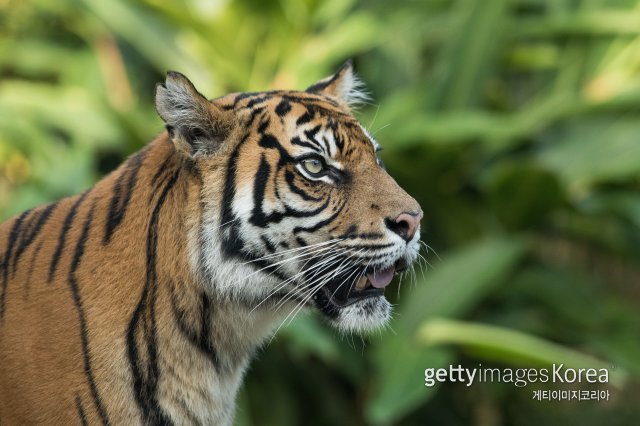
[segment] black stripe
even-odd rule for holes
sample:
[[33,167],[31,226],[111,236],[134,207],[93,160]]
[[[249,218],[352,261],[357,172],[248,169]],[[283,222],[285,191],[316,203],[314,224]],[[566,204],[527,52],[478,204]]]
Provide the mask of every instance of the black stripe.
[[272,98],[271,94],[266,94],[266,95],[254,98],[245,105],[244,108],[251,108]]
[[344,233],[337,238],[347,238],[352,237],[356,234],[358,229],[357,224],[351,224]]
[[339,151],[342,153],[345,145],[344,140],[338,131],[338,125],[336,121],[330,119],[329,124],[329,125],[333,133],[335,143]]
[[170,170],[167,167],[169,163],[173,158],[173,155],[169,155],[162,163],[154,175],[151,180],[152,188],[150,192],[150,202],[158,190],[164,183],[170,174]]
[[52,203],[42,210],[37,220],[29,230],[23,237],[13,259],[13,275],[15,275],[18,263],[21,256],[33,242],[57,206],[57,203]]
[[306,89],[307,92],[319,92],[325,89],[336,80],[337,74],[331,78],[325,81],[319,82],[315,84],[314,84]]
[[[358,233],[357,224],[352,224],[345,232],[336,237],[342,239],[361,239],[368,240],[381,239],[385,236],[383,234],[374,232],[364,233]],[[336,229],[334,228],[332,231]]]
[[337,72],[330,77],[325,79],[310,86],[304,91],[309,92],[321,92],[337,80],[337,78],[342,76],[342,74],[346,68],[352,66],[352,61],[348,59],[338,70]]
[[82,402],[80,397],[77,393],[75,398],[76,406],[76,407],[80,421],[83,426],[87,426],[89,424],[88,423],[84,409],[82,405]]
[[27,210],[20,215],[15,221],[10,231],[4,258],[0,266],[2,269],[2,286],[0,294],[0,319],[3,318],[5,301],[8,283],[9,273],[9,266],[13,251],[20,233],[22,225],[25,219],[32,210]]
[[[311,95],[301,96],[296,94],[288,93],[282,95],[282,98],[294,103],[296,103],[312,109],[314,113],[317,112],[329,115],[338,116],[346,118],[353,118],[351,115],[339,109],[340,107],[338,103],[332,99],[324,96],[320,97],[316,97],[315,95]],[[330,105],[335,108],[327,108],[326,104]]]
[[292,108],[290,103],[286,99],[282,99],[275,109],[276,114],[280,117],[283,117],[290,112]]
[[293,158],[280,143],[276,137],[270,134],[263,134],[259,142],[259,145],[264,148],[271,149],[275,149],[279,152],[280,156],[278,163],[279,167],[287,163],[293,162],[295,160]]
[[290,190],[294,193],[300,196],[303,200],[308,201],[314,201],[316,202],[321,200],[321,197],[314,197],[308,194],[302,189],[295,185],[295,175],[289,170],[285,170],[285,179],[288,185]]
[[222,244],[222,255],[227,258],[235,257],[248,261],[257,269],[261,269],[265,268],[265,272],[269,273],[283,280],[288,279],[277,268],[264,260],[258,258],[244,249],[244,242],[240,234],[237,218],[234,214],[232,208],[233,202],[235,195],[235,176],[237,168],[237,163],[240,151],[243,145],[249,139],[249,134],[245,134],[232,153],[228,161],[225,179],[225,183],[221,205],[221,223],[223,224],[223,232],[224,244]]
[[270,253],[275,253],[275,252],[277,248],[266,236],[262,235],[260,237],[262,241],[265,246],[266,250]]
[[160,174],[159,180],[158,178],[157,181],[153,183],[153,185],[152,189],[149,194],[149,204],[153,203],[152,202],[156,197],[158,193],[158,189],[162,187],[166,184],[168,180],[170,180],[174,173],[170,172],[166,172],[168,173]]
[[260,123],[258,127],[257,131],[260,135],[264,135],[266,131],[270,124],[270,119],[267,115],[266,117],[261,117],[263,118]]
[[321,147],[321,145],[316,138],[316,137],[318,133],[321,129],[321,125],[318,125],[310,129],[303,132],[307,138],[309,140]]
[[261,94],[261,92],[243,92],[245,93],[241,93],[236,96],[233,103],[233,107],[235,108],[239,102],[245,99]]
[[34,268],[35,264],[43,245],[43,241],[42,239],[33,252],[29,266],[27,278],[25,285],[25,297],[28,296],[31,282]]
[[137,176],[143,162],[147,150],[140,150],[127,161],[127,166],[117,178],[114,187],[114,192],[110,202],[109,208],[106,220],[105,233],[103,240],[103,246],[109,243],[115,230],[121,223],[126,213],[133,191],[135,184],[137,180]]
[[391,247],[395,245],[394,243],[387,243],[383,244],[359,244],[349,245],[345,244],[344,247],[351,249],[382,249]]
[[299,117],[296,121],[296,125],[299,126],[303,125],[309,122],[313,119],[313,116],[309,110],[307,109],[304,114]]
[[323,152],[322,148],[318,145],[317,146],[315,141],[305,141],[296,136],[291,139],[291,143],[295,145],[306,147],[318,152],[321,153]]
[[49,284],[52,281],[65,246],[67,235],[77,212],[78,208],[86,196],[88,192],[85,192],[75,201],[65,219],[59,236],[57,245],[49,268],[48,280]]
[[[264,107],[259,107],[252,110],[246,122],[243,126],[243,127],[248,129],[251,128],[258,117],[263,118],[263,114],[266,108]],[[247,134],[243,139],[249,136]]]
[[[142,412],[143,419],[146,424],[158,424],[169,425],[173,423],[159,405],[157,390],[160,372],[158,362],[157,334],[155,313],[157,293],[157,278],[156,262],[158,247],[158,226],[161,210],[170,191],[176,183],[181,169],[177,169],[171,178],[166,184],[156,203],[151,215],[147,233],[146,264],[146,278],[144,287],[139,301],[129,323],[127,334],[128,357],[133,377],[134,394],[136,401]],[[144,341],[139,345],[136,338],[137,333]],[[146,351],[146,356],[141,356],[141,351]]]
[[83,356],[83,367],[94,403],[101,421],[103,425],[110,425],[109,419],[98,392],[93,373],[91,363],[91,356],[89,344],[88,331],[83,304],[79,291],[77,279],[75,273],[80,264],[83,256],[94,216],[95,203],[91,208],[84,222],[81,234],[76,245],[69,273],[68,283],[78,315]]
[[216,371],[220,374],[220,360],[216,349],[212,341],[211,324],[213,312],[213,305],[211,300],[204,292],[201,294],[200,307],[200,325],[196,324],[189,324],[187,319],[188,315],[187,311],[183,309],[179,306],[175,292],[175,283],[171,283],[171,297],[173,312],[179,329],[186,338],[211,361]]
[[364,240],[370,239],[368,240],[375,239],[381,239],[385,236],[383,234],[374,232],[369,232],[371,233],[362,233],[350,238],[366,239]]
[[285,205],[284,213],[278,211],[266,214],[262,208],[264,199],[267,182],[270,175],[270,167],[263,153],[254,181],[253,200],[254,203],[252,213],[249,222],[254,225],[260,227],[265,228],[273,223],[279,223],[283,218],[290,217],[298,218],[315,216],[325,210],[329,203],[329,198],[322,205],[315,209],[311,210],[297,210]]
[[[276,219],[273,213],[269,219],[263,212],[262,205],[264,199],[267,182],[270,175],[270,167],[266,159],[265,154],[262,154],[259,166],[254,179],[254,183],[253,200],[254,204],[252,214],[250,220],[251,223],[257,226],[264,227],[268,226],[271,221],[270,219]],[[272,220],[275,222],[281,220],[283,216],[281,212],[277,220]]]
[[375,261],[388,258],[389,253],[388,252],[386,253],[382,253],[370,255],[357,256],[353,257],[357,259],[364,263],[369,263],[369,267],[373,267],[377,266]]
[[335,220],[342,210],[346,204],[346,201],[328,218],[319,222],[312,226],[306,227],[300,226],[294,228],[293,233],[297,234],[301,232],[314,232],[323,227],[329,224]]
[[331,151],[330,144],[327,139],[326,136],[323,136],[321,140],[324,148],[325,148],[325,152],[326,152],[328,157],[333,157],[333,155]]
[[16,241],[16,250],[24,240],[27,235],[31,233],[32,229],[33,229],[38,217],[42,214],[42,209],[35,207],[30,209],[29,213],[24,219],[20,227],[18,238]]
[[224,106],[223,109],[228,110],[236,108],[241,101],[251,98],[256,97],[256,100],[252,100],[245,105],[240,108],[247,109],[254,107],[258,103],[262,102],[267,99],[280,94],[285,93],[280,90],[270,90],[272,91],[254,92],[249,92],[239,93],[235,98],[232,105]]
[[234,215],[232,207],[235,196],[235,178],[239,154],[242,147],[249,137],[247,132],[243,137],[230,155],[227,165],[223,195],[221,202],[221,224],[223,224],[223,237],[225,242],[222,246],[222,254],[226,257],[235,257],[244,258],[243,250],[244,244],[238,228],[237,217]]

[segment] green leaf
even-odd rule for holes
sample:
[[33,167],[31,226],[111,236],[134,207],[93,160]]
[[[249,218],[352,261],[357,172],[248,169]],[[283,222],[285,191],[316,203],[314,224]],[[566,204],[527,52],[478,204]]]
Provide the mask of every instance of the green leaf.
[[305,315],[301,315],[289,325],[283,328],[280,334],[287,337],[289,348],[295,356],[302,357],[311,354],[319,357],[327,362],[335,362],[339,356],[339,351],[335,339],[335,335],[320,324],[320,320],[315,316]]
[[547,167],[556,172],[565,181],[567,185],[577,190],[597,182],[608,181],[615,181],[635,176],[640,172],[640,143],[638,143],[638,134],[640,134],[640,123],[634,119],[618,119],[614,121],[607,119],[598,120],[578,120],[567,127],[567,134],[561,142],[550,145],[539,154],[539,161]]
[[509,163],[503,162],[491,172],[488,182],[489,199],[495,214],[509,229],[520,229],[532,227],[544,221],[552,210],[561,206],[564,196],[561,186],[555,174],[536,166],[524,164],[520,162]]
[[409,331],[413,330],[425,319],[433,317],[449,317],[463,315],[486,295],[500,285],[508,274],[525,252],[526,246],[524,240],[516,237],[506,238],[497,237],[474,243],[442,258],[443,262],[438,264],[432,271],[427,273],[412,292],[410,299],[402,301],[402,306],[398,315],[397,326]]
[[207,81],[203,74],[201,64],[183,51],[178,45],[177,41],[172,35],[171,27],[150,13],[130,2],[119,0],[111,0],[107,3],[99,0],[82,0],[82,3],[111,29],[138,49],[151,62],[159,69],[163,71],[176,68],[179,63],[179,68],[185,73],[189,75],[192,80],[202,82],[201,87]]
[[365,410],[366,417],[369,422],[376,425],[389,424],[399,419],[432,397],[437,391],[437,386],[431,387],[424,387],[424,370],[431,367],[438,368],[448,365],[453,359],[452,353],[442,348],[426,349],[417,349],[411,336],[400,333],[395,335],[386,335],[382,343],[376,347],[374,355],[374,362],[376,374],[376,379],[366,401]]

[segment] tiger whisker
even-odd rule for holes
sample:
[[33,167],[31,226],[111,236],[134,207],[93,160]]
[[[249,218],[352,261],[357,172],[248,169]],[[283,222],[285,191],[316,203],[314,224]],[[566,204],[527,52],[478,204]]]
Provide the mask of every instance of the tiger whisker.
[[[253,307],[249,313],[250,314],[253,312],[261,305],[266,301],[274,294],[281,290],[283,288],[290,282],[294,281],[297,277],[305,273],[307,271],[302,270],[279,285],[268,294],[258,303]],[[339,254],[338,252],[337,254],[330,256],[327,260],[336,260]],[[282,300],[275,305],[275,310],[278,310],[283,302]],[[309,269],[311,270],[317,267],[321,267],[322,265],[316,264]],[[294,297],[288,293],[286,297]],[[312,259],[308,259],[305,263],[305,266],[308,262]]]
[[[334,291],[330,297],[334,297],[338,290],[355,274],[357,275],[360,271],[356,269],[348,275],[344,280]],[[355,265],[355,260],[352,259],[348,267]],[[339,272],[336,272],[337,273],[333,276],[337,276]]]
[[[334,250],[334,245],[329,247],[325,247],[300,254],[292,257],[288,257],[282,260],[275,263],[270,264],[262,268],[251,273],[243,278],[240,282],[242,282],[248,279],[252,276],[260,272],[263,272],[269,275],[271,275],[282,268],[287,263],[307,257],[311,258],[311,257],[323,252]],[[238,283],[232,282],[227,286],[232,286]],[[270,269],[273,271],[266,271]]]
[[412,282],[415,286],[417,283],[417,276],[415,270],[415,263],[411,265],[410,269],[412,277]]
[[[301,272],[306,273],[316,268],[316,270],[313,277],[311,282],[303,285],[302,287],[295,288],[291,290],[290,294],[285,297],[276,305],[276,309],[282,306],[289,300],[299,294],[304,292],[308,288],[315,282],[315,275],[321,271],[320,266],[323,266],[322,270],[323,269],[331,267],[336,263],[340,262],[342,260],[336,257],[340,255],[345,251],[349,251],[341,248],[342,252],[338,253],[331,258],[320,262],[308,270]],[[331,260],[336,262],[327,262],[327,260]]]
[[285,255],[298,251],[303,251],[312,250],[319,247],[342,241],[344,239],[334,239],[306,246],[298,247],[281,251],[277,253],[268,254],[255,259],[237,264],[238,265],[244,265],[268,259],[275,257],[279,257]]
[[[261,301],[253,308],[251,312],[271,297],[271,296],[279,291],[291,282],[292,282],[300,276],[306,273],[311,270],[319,268],[329,261],[335,259],[339,256],[339,252],[330,256],[330,257],[317,264],[312,266],[309,270],[302,270],[286,280],[282,283],[275,289],[272,291]],[[280,300],[275,307],[277,311],[278,306],[284,301]],[[302,268],[304,268],[311,259],[310,257],[305,263]],[[285,301],[289,295],[285,296]]]
[[425,249],[427,254],[431,251],[435,254],[439,261],[441,261],[442,260],[436,251],[422,240],[419,240],[419,242]]
[[284,326],[287,321],[291,316],[292,321],[299,311],[307,304],[309,300],[314,297],[317,292],[322,288],[324,284],[330,280],[330,278],[324,277],[320,277],[320,281],[318,284],[314,284],[314,289],[310,291],[308,295],[302,299],[302,301],[297,304],[290,312],[281,323],[277,329],[274,335],[275,336],[282,326]]
[[390,126],[393,123],[389,123],[380,127],[374,131],[372,132],[372,136],[374,136],[379,132],[384,129]]
[[[338,268],[331,272],[332,273],[321,276],[316,279],[315,278],[309,283],[302,287],[303,288],[294,289],[294,292],[301,293],[306,290],[315,286],[322,287],[325,283],[329,281],[339,274],[344,268],[343,263],[350,258],[346,257],[348,258],[344,260],[338,259],[327,266],[331,267],[339,262]],[[343,250],[344,252],[349,250]],[[319,271],[315,271],[318,273]]]
[[[288,318],[291,317],[288,323],[291,323],[295,317],[306,304],[310,298],[314,296],[324,285],[332,279],[338,276],[343,270],[351,268],[355,264],[356,260],[351,257],[349,257],[345,260],[349,260],[345,266],[344,261],[340,264],[337,270],[327,276],[318,284],[317,284],[315,289],[311,291],[309,295],[305,298],[303,298],[303,301],[296,306],[283,321],[280,327],[286,323]],[[343,283],[341,283],[331,296],[332,298],[338,290],[350,279],[353,273],[347,277]],[[360,252],[365,249],[362,249],[355,254]],[[356,273],[359,271],[355,270],[354,272]]]
[[278,262],[272,263],[265,267],[255,271],[250,274],[244,278],[245,280],[256,274],[265,270],[265,269],[269,269],[279,265],[282,265],[302,257],[310,256],[321,252],[326,251],[331,249],[331,247],[323,247],[318,249],[311,252],[306,252],[292,257],[288,257]]
[[[426,258],[419,253],[418,254],[419,260],[418,264],[421,270],[421,276],[424,277],[426,268],[425,264],[430,267],[433,268],[430,264],[426,259]],[[424,265],[424,269],[423,268]]]
[[[260,272],[262,272],[268,269],[274,268],[273,272],[274,272],[281,268],[285,264],[292,261],[326,251],[331,249],[331,247],[322,247],[322,248],[306,253],[300,254],[296,256],[290,257],[275,263],[270,264],[267,266],[253,272],[243,278],[240,282],[246,281],[246,280]],[[230,287],[238,283],[233,282],[219,288],[223,289]]]
[[280,324],[275,331],[272,336],[269,342],[270,343],[277,334],[278,332],[287,321],[287,320],[293,313],[297,311],[299,306],[305,306],[308,301],[322,288],[322,286],[326,281],[326,277],[320,277],[319,280],[321,280],[317,285],[313,282],[315,289],[311,290],[308,295],[301,300],[289,313]]
[[373,118],[371,122],[367,128],[372,128],[373,124],[374,125],[378,115],[380,108],[380,104],[377,104],[376,107],[376,111]]
[[[315,289],[300,303],[292,310],[282,323],[281,326],[287,323],[287,319],[290,317],[288,323],[291,323],[306,304],[315,294],[323,288],[325,284],[331,281],[331,280],[342,271],[334,273],[328,276],[318,284],[317,284]],[[339,285],[337,291],[341,286],[345,284],[346,281]],[[351,267],[351,264],[348,264],[344,267]]]

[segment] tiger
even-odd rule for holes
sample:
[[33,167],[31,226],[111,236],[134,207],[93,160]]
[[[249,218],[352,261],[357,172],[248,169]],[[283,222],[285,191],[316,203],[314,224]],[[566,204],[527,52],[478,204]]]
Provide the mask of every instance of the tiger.
[[392,308],[383,293],[396,274],[412,266],[419,253],[422,207],[392,179],[379,158],[380,145],[354,117],[354,107],[363,100],[365,92],[349,61],[333,74],[302,91],[288,90],[236,93],[209,100],[182,74],[170,71],[155,90],[155,107],[166,128],[163,132],[86,192],[20,213],[0,226],[0,424],[158,424],[167,425],[202,424],[229,425],[233,422],[236,397],[250,360],[283,323],[301,310],[315,311],[342,332],[366,334],[387,324]]

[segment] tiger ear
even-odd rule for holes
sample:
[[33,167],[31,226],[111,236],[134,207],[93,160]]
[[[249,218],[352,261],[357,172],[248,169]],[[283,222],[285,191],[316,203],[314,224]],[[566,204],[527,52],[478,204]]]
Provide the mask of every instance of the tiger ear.
[[184,75],[178,72],[171,71],[167,73],[165,83],[161,83],[156,86],[155,106],[158,113],[165,123],[171,138],[177,149],[191,156],[201,153],[213,153],[230,134],[232,121],[229,114],[207,100]]
[[367,101],[369,97],[365,87],[361,80],[355,74],[351,58],[340,67],[336,73],[315,83],[307,88],[306,92],[323,94],[333,97],[345,103],[350,107],[354,107],[361,103]]

